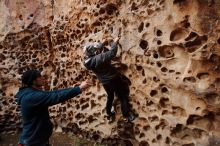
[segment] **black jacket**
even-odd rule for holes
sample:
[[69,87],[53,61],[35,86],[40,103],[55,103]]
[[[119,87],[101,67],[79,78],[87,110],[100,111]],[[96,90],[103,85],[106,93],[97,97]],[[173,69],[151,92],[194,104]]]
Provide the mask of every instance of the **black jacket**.
[[111,80],[112,79],[118,75],[119,75],[119,73],[115,67],[111,65],[111,60],[116,56],[118,48],[117,43],[112,43],[111,48],[111,49],[103,53],[101,53],[97,55],[87,58],[84,60],[84,64],[86,68],[93,71],[96,75],[99,80],[100,81],[104,84],[106,84],[110,82]]

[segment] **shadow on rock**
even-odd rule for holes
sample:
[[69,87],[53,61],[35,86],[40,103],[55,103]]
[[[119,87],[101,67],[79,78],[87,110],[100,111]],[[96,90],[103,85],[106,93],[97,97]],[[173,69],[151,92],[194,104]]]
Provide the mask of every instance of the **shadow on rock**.
[[119,120],[117,124],[117,130],[119,137],[123,138],[124,139],[134,139],[134,134],[135,136],[134,131],[134,124],[130,122],[126,122],[122,120]]

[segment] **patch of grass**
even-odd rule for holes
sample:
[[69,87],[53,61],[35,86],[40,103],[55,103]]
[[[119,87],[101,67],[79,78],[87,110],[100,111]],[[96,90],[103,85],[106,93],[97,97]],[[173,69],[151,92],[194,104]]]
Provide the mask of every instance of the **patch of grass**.
[[74,142],[73,141],[74,145],[75,146],[106,146],[104,145],[99,144],[101,143],[89,141],[88,140],[77,137],[73,134],[72,133],[68,133],[68,137],[72,139]]
[[100,144],[100,143],[95,143],[95,145],[93,146],[105,146]]

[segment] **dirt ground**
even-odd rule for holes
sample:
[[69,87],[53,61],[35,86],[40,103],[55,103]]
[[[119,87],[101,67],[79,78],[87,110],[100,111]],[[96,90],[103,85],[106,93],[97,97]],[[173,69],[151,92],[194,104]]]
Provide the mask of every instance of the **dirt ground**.
[[[50,139],[50,144],[52,144],[52,146],[105,146],[94,142],[92,142],[78,138],[73,135],[69,134],[55,133],[53,133],[52,137]],[[0,146],[16,146],[18,142],[19,136],[19,134],[0,134]]]

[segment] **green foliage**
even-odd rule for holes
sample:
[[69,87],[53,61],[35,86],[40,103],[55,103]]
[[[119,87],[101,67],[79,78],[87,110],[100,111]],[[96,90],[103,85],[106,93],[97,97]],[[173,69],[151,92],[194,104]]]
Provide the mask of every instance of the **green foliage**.
[[75,146],[106,146],[104,145],[99,144],[101,143],[89,141],[75,136],[74,134],[70,133],[68,133],[68,137],[72,139],[74,142],[73,141],[74,145]]

